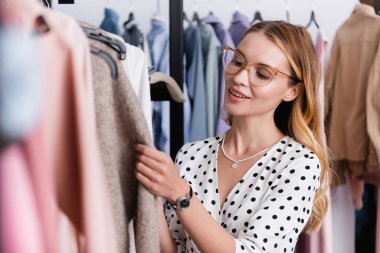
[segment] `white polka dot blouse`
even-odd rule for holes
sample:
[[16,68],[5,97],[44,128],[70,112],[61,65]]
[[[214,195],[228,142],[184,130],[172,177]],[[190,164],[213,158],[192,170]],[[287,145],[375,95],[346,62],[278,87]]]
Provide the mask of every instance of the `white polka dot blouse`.
[[[180,171],[181,176],[192,186],[194,192],[212,217],[235,239],[236,253],[277,252],[293,252],[300,233],[305,226],[311,214],[314,196],[320,184],[320,165],[318,157],[303,145],[297,142],[293,138],[286,136],[279,141],[250,168],[231,191],[222,206],[219,202],[217,176],[217,156],[219,147],[223,137],[219,136],[196,142],[185,144],[178,153],[175,162],[177,167]],[[165,205],[165,215],[169,229],[178,247],[178,252],[200,252],[190,236],[184,229],[175,212],[169,205]]]

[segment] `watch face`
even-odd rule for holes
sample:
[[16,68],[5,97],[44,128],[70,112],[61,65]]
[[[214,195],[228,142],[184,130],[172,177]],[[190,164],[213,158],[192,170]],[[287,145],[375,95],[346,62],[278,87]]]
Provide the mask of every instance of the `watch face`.
[[190,201],[187,199],[183,199],[185,200],[181,200],[180,205],[181,208],[188,208],[190,204]]

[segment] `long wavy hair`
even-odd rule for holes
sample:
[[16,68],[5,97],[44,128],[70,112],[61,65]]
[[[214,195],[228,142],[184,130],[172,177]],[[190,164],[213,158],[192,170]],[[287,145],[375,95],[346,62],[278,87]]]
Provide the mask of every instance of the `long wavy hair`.
[[[285,55],[291,66],[291,74],[295,80],[302,80],[304,88],[300,92],[296,99],[290,102],[283,101],[276,109],[274,115],[274,119],[277,126],[283,133],[293,138],[298,142],[304,145],[317,155],[320,161],[321,169],[320,186],[316,193],[313,205],[311,218],[309,220],[307,226],[307,232],[318,230],[328,209],[328,198],[326,193],[330,185],[331,177],[330,159],[329,157],[324,134],[319,94],[320,69],[317,55],[309,32],[303,27],[294,25],[281,21],[263,21],[252,26],[247,30],[242,39],[248,34],[254,32],[261,32],[281,50]],[[229,125],[232,125],[233,116],[224,111],[224,118]],[[298,85],[300,84],[290,80],[290,85]]]

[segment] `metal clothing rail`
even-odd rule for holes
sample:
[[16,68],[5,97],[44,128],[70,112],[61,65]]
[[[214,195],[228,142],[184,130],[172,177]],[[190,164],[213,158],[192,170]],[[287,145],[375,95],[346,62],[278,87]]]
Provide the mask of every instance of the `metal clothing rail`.
[[[169,26],[170,30],[169,38],[170,44],[169,53],[170,51],[170,74],[178,84],[181,90],[183,91],[183,20],[183,0],[170,0],[169,18],[170,22]],[[177,103],[171,100],[170,105],[170,153],[173,160],[176,154],[184,143],[184,120],[183,104]]]
[[[170,75],[177,83],[180,89],[183,91],[183,0],[170,0],[169,15],[169,53]],[[184,143],[184,125],[183,121],[184,115],[183,108],[183,104],[173,101],[163,83],[157,83],[151,87],[151,99],[154,101],[170,101],[170,156],[174,159],[176,154]]]

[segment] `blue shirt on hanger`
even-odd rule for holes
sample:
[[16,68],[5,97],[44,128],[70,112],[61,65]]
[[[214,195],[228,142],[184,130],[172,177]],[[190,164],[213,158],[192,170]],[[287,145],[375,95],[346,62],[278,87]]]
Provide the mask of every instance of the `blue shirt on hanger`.
[[200,29],[196,26],[190,23],[184,34],[186,62],[186,81],[191,108],[191,114],[189,136],[190,142],[207,138],[207,118],[206,95],[204,77],[204,67],[202,52],[201,36]]
[[201,34],[202,51],[203,55],[204,71],[205,85],[206,93],[207,115],[207,121],[208,137],[215,136],[216,128],[216,123],[218,119],[219,105],[219,61],[222,52],[220,43],[211,25],[207,24],[203,22],[199,22],[198,26],[200,30]]
[[[223,23],[214,14],[210,14],[203,19],[203,21],[211,25],[213,28],[222,46],[227,45],[234,48],[235,46],[230,34],[224,27]],[[224,100],[225,85],[223,65],[222,64],[222,60],[220,57],[219,64],[219,78],[220,82],[219,97],[219,114],[223,106]],[[229,129],[229,127],[224,120],[220,117],[219,116],[217,125],[216,134],[218,135],[223,133]]]
[[122,34],[121,33],[119,25],[119,16],[116,12],[116,11],[110,8],[106,7],[104,10],[104,13],[105,15],[100,25],[100,28],[108,32],[118,35]]
[[[162,20],[153,18],[151,21],[152,27],[150,32],[148,33],[147,38],[151,59],[152,64],[158,72],[169,74],[169,35],[168,24]],[[171,152],[170,151],[170,103],[166,101],[162,102],[153,102],[153,121],[154,141],[156,148],[167,153]]]

